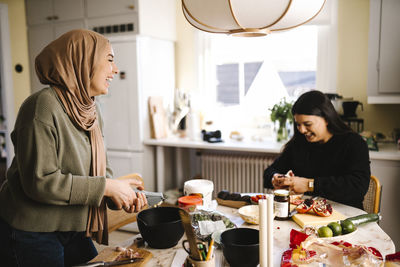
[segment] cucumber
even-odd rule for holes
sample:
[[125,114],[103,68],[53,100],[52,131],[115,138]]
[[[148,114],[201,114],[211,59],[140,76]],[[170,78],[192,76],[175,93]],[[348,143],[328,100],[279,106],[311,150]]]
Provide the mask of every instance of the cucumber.
[[382,217],[378,214],[374,213],[370,214],[365,214],[348,218],[345,220],[350,220],[355,226],[359,226],[359,225],[371,222],[378,222],[381,218]]

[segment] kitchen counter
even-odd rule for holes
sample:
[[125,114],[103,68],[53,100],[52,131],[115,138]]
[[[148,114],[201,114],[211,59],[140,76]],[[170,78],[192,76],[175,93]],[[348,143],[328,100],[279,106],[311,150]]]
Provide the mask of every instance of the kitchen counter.
[[[283,142],[277,142],[272,139],[261,141],[243,141],[225,140],[225,142],[219,143],[210,143],[203,141],[193,141],[186,138],[181,138],[174,136],[163,139],[148,139],[144,141],[144,145],[163,147],[189,148],[194,149],[216,150],[227,151],[252,152],[253,153],[262,153],[279,154],[285,143]],[[370,159],[393,160],[400,160],[400,151],[394,143],[378,143],[379,151],[370,151]]]
[[[156,177],[157,191],[164,192],[166,188],[166,184],[173,184],[176,186],[182,186],[183,182],[189,177],[193,177],[194,173],[188,173],[188,164],[187,160],[188,156],[188,152],[201,150],[218,151],[227,153],[266,154],[272,155],[273,158],[280,153],[285,143],[283,142],[276,142],[273,138],[261,141],[237,141],[228,139],[220,143],[209,143],[201,140],[193,141],[186,138],[180,138],[176,136],[172,136],[164,139],[148,139],[144,141],[145,145],[154,147],[156,158]],[[395,144],[387,143],[378,143],[380,151],[370,151],[370,160],[383,160],[393,162],[400,162],[400,152]],[[195,170],[194,172],[198,173],[198,166],[191,165],[191,170]],[[165,170],[175,169],[173,175],[166,173]],[[167,148],[172,148],[174,153],[170,154],[166,154]],[[171,157],[175,157],[174,161],[168,161]]]
[[[379,250],[383,256],[390,254],[395,252],[395,245],[389,236],[381,229],[377,223],[370,223],[361,226],[353,233],[348,236],[343,236],[343,240],[353,244],[363,245],[368,247],[371,246]],[[273,257],[274,266],[280,266],[280,262],[282,253],[289,248],[289,237],[291,229],[301,230],[300,228],[296,223],[291,220],[287,221],[280,221],[274,220],[274,224],[273,228],[274,238],[273,242],[274,246]],[[182,249],[181,241],[186,237],[184,236],[179,243],[175,247],[168,249],[153,249],[146,246],[145,249],[150,250],[153,254],[153,258],[145,265],[149,267],[170,267],[176,253]],[[251,225],[244,222],[238,214],[237,209],[223,206],[218,206],[217,210],[221,212],[225,215],[239,227],[246,227],[258,229],[258,225]],[[331,202],[334,208],[343,214],[348,217],[364,214],[365,212],[359,209],[338,203],[334,202]],[[130,245],[136,237],[136,235],[122,244],[124,247]],[[222,252],[219,248],[216,252],[222,254]],[[228,266],[227,263],[226,265],[222,265],[222,267]]]

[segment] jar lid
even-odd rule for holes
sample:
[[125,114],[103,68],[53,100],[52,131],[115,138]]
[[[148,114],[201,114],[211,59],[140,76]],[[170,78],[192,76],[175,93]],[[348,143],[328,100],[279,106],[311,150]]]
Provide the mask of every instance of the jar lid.
[[274,193],[274,195],[279,196],[287,196],[289,195],[289,191],[284,189],[278,189],[280,190],[275,190]]
[[178,199],[178,203],[184,205],[202,205],[203,203],[202,197],[196,196],[188,195],[190,196],[185,196],[181,197]]

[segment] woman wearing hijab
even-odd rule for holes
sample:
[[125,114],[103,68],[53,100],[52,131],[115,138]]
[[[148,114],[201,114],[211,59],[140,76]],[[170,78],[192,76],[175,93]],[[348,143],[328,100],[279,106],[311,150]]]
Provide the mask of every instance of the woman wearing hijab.
[[118,209],[124,208],[128,212],[140,211],[147,202],[143,193],[135,193],[131,186],[143,189],[142,180],[133,174],[122,180],[110,179],[113,173],[107,164],[106,154],[103,140],[101,116],[95,102],[95,96],[106,94],[113,76],[118,73],[110,43],[104,36],[88,30],[73,30],[63,35],[45,47],[37,57],[35,62],[37,75],[42,83],[50,86],[28,97],[20,108],[11,137],[14,145],[15,156],[7,173],[7,178],[0,188],[0,257],[4,266],[69,266],[90,260],[98,254],[91,240],[95,239],[100,244],[108,244],[107,219],[105,198],[109,198]]
[[264,187],[271,188],[279,188],[288,187],[296,193],[308,193],[362,209],[364,196],[368,189],[370,178],[370,168],[369,153],[367,145],[360,135],[354,132],[341,120],[330,101],[321,91],[311,91],[301,95],[292,107],[292,112],[295,124],[293,137],[285,146],[283,151],[273,164],[264,171]]

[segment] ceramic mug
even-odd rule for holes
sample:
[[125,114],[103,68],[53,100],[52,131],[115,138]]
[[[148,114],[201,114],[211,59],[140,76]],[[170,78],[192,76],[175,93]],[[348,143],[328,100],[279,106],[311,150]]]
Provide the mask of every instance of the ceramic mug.
[[200,261],[194,260],[188,256],[185,262],[186,263],[190,263],[187,265],[185,264],[185,266],[203,267],[215,267],[215,255],[213,254],[211,259],[210,259],[207,261]]

